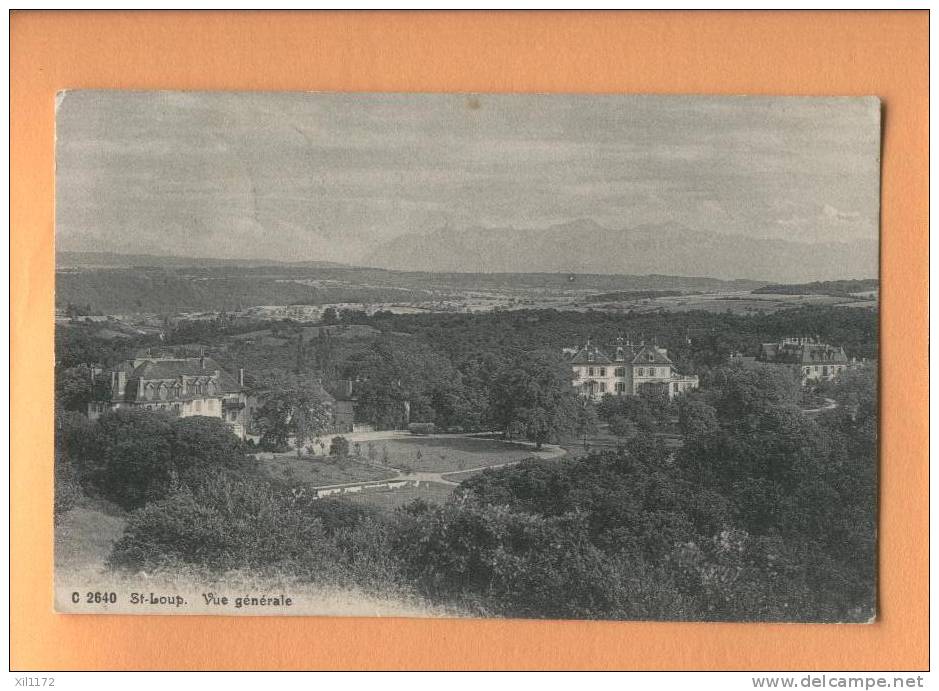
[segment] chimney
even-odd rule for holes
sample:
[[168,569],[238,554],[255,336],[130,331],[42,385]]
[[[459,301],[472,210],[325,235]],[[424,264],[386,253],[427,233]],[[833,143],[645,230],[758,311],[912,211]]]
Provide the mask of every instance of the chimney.
[[243,388],[244,386],[244,368],[239,368],[238,379],[239,386]]

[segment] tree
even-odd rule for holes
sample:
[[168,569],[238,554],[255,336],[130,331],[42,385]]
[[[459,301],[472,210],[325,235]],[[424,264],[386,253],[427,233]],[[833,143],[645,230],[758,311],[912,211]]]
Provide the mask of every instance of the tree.
[[542,352],[518,357],[495,377],[491,396],[493,420],[502,427],[507,436],[520,436],[535,443],[537,448],[572,429],[576,418],[578,405],[571,384],[571,370],[560,357],[553,353]]
[[609,422],[609,431],[616,436],[623,439],[628,439],[634,437],[637,432],[637,425],[622,415],[614,415]]
[[201,416],[178,418],[172,423],[172,444],[173,462],[176,470],[184,480],[190,475],[190,471],[211,467],[248,468],[250,464],[245,452],[244,442],[234,435],[221,419]]
[[679,425],[686,439],[703,438],[714,434],[720,429],[720,425],[715,408],[702,401],[693,399],[683,399],[679,405]]
[[[648,435],[655,432],[656,424],[656,418],[652,410],[650,401],[646,398],[639,396],[616,396],[608,395],[603,397],[598,405],[598,415],[612,426],[619,417],[617,424],[620,430],[626,430],[622,425],[623,420],[631,423],[633,432],[641,432]],[[631,434],[625,434],[617,436],[631,436]]]
[[590,401],[585,399],[581,405],[577,407],[574,422],[574,430],[578,438],[582,438],[585,452],[588,448],[588,436],[596,432],[598,428],[598,417],[595,407]]
[[104,394],[107,390],[93,384],[92,369],[85,365],[57,369],[55,380],[55,391],[57,400],[64,409],[83,412],[87,410],[88,403],[95,398],[96,392]]
[[336,436],[331,439],[329,454],[332,456],[342,459],[347,457],[349,453],[349,442],[344,436]]
[[65,414],[57,425],[57,452],[65,455],[82,483],[90,485],[106,498],[129,510],[163,498],[183,486],[202,483],[206,472],[224,468],[236,470],[242,474],[253,471],[253,459],[245,454],[244,444],[219,419],[198,416],[185,418],[175,418],[162,412],[120,409],[107,413],[94,422],[80,421],[78,414]]
[[261,443],[270,448],[283,448],[287,446],[290,436],[294,436],[298,457],[306,442],[315,438],[327,430],[331,422],[331,413],[325,402],[323,389],[317,382],[298,377],[288,377],[272,382],[266,392],[261,394],[264,401],[255,413],[254,420],[261,433]]

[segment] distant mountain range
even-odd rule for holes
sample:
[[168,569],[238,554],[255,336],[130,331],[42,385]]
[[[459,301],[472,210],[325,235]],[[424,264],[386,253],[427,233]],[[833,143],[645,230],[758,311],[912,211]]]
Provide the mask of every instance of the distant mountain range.
[[411,234],[397,237],[372,250],[360,263],[370,266],[398,270],[436,272],[554,272],[692,276],[779,282],[872,278],[878,276],[878,245],[873,240],[848,243],[808,243],[697,231],[677,224],[642,225],[633,228],[611,229],[585,219],[540,229],[491,228],[473,227],[460,229],[446,228],[427,234]]

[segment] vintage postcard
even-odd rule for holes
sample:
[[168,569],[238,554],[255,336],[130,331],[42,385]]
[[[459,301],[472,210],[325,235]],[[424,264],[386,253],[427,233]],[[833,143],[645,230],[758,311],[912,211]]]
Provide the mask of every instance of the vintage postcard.
[[58,94],[56,121],[55,568],[55,609],[68,613],[482,617],[688,621],[871,622],[876,616],[880,103],[877,98],[69,91]]

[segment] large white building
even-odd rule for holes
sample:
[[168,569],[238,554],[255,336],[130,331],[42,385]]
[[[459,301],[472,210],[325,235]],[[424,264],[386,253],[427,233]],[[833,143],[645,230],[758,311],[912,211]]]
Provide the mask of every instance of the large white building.
[[616,395],[639,395],[645,387],[662,390],[671,398],[690,390],[698,388],[699,380],[697,375],[682,375],[676,370],[665,349],[657,346],[644,344],[634,345],[620,337],[604,351],[589,342],[579,348],[567,350],[573,374],[573,385],[580,395],[596,400],[607,394]]

